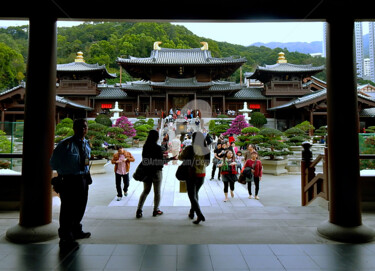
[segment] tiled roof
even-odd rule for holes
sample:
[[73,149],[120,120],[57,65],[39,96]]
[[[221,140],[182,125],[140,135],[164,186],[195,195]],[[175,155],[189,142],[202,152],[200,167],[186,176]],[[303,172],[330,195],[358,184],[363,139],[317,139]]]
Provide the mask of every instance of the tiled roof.
[[108,73],[107,69],[106,69],[105,65],[99,66],[99,64],[88,64],[84,62],[74,62],[70,63],[62,64],[57,64],[56,72],[84,72],[97,71],[101,71],[108,76],[107,78],[113,77],[112,78],[118,77],[114,74]]
[[124,91],[119,87],[110,86],[107,86],[103,87],[99,87],[100,91],[100,94],[93,99],[122,99],[127,98],[127,95],[125,91]]
[[[321,90],[315,91],[311,93],[298,98],[279,106],[268,109],[269,110],[275,110],[287,108],[292,107],[299,107],[299,105],[302,105],[310,101],[318,99],[326,99],[327,89],[323,89]],[[375,103],[375,100],[371,98],[358,93],[358,97],[371,103]]]
[[322,97],[326,98],[326,89],[321,89],[323,90],[316,91],[310,94],[308,94],[293,100],[282,105],[271,108],[268,110],[276,110],[290,107],[299,105],[300,104],[308,102],[308,101],[316,99]]
[[234,94],[233,97],[228,97],[229,99],[231,98],[239,99],[243,99],[262,100],[267,100],[267,98],[262,94],[263,88],[244,88]]
[[231,57],[223,58],[215,58],[211,56],[211,52],[208,50],[201,50],[200,48],[188,49],[174,49],[162,48],[159,50],[153,50],[150,57],[144,58],[133,57],[131,56],[126,59],[122,58],[118,58],[116,62],[121,63],[146,64],[169,65],[183,65],[218,64],[241,63],[245,63],[247,59],[243,58],[235,58]]
[[375,117],[375,108],[365,108],[367,109],[363,109],[359,112],[359,116],[362,117]]
[[120,86],[126,91],[130,90],[131,91],[137,91],[150,92],[154,90],[152,89],[159,88],[164,88],[185,89],[189,88],[192,89],[196,88],[203,89],[208,92],[221,92],[241,90],[241,86],[233,82],[219,81],[203,82],[199,82],[194,78],[185,78],[181,79],[171,78],[167,77],[166,81],[162,82],[140,81],[129,82]]
[[56,95],[56,102],[62,103],[68,105],[72,107],[77,108],[83,109],[89,111],[93,110],[93,108],[82,105],[78,103],[73,102],[66,98],[59,96]]
[[265,65],[265,67],[259,66],[257,68],[258,70],[263,71],[282,72],[319,72],[325,69],[324,65],[322,66],[315,67],[311,64],[303,65],[299,65],[288,63],[277,63],[273,65]]
[[214,83],[212,82],[198,82],[195,77],[191,78],[180,78],[182,79],[177,78],[173,78],[167,77],[165,81],[163,82],[151,82],[151,86],[161,87],[172,88],[187,88],[185,87],[194,88],[200,88],[205,87],[207,88],[214,85]]

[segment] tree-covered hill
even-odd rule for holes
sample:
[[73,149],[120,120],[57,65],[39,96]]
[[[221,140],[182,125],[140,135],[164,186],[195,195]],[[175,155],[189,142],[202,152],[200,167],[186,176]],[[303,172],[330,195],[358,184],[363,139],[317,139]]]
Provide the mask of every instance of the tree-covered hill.
[[[314,58],[309,55],[296,52],[290,52],[284,48],[278,48],[272,49],[265,47],[235,45],[228,42],[219,42],[203,37],[199,37],[183,26],[166,23],[155,23],[106,22],[102,23],[85,23],[72,27],[59,27],[57,39],[57,64],[73,62],[78,51],[83,51],[86,63],[94,63],[105,64],[111,73],[119,73],[119,67],[116,63],[116,58],[132,56],[141,57],[149,57],[154,41],[161,41],[164,48],[197,48],[201,47],[200,41],[206,41],[214,57],[240,56],[247,58],[247,63],[243,66],[242,72],[253,72],[257,65],[274,64],[280,51],[284,52],[289,63],[298,64],[312,64],[316,66],[325,64],[325,58]],[[27,26],[0,28],[0,55],[9,54],[9,49],[17,53],[18,57],[23,57],[24,64],[27,57],[27,46],[28,30]],[[4,74],[0,68],[0,88],[15,86],[22,76],[13,76],[19,72]],[[240,77],[239,70],[230,78],[222,78],[224,79],[238,82]],[[9,60],[7,64],[0,63],[0,65],[14,66],[14,61]],[[325,72],[316,76],[325,81]],[[132,80],[129,75],[124,75],[125,80]],[[25,64],[20,68],[25,75]]]

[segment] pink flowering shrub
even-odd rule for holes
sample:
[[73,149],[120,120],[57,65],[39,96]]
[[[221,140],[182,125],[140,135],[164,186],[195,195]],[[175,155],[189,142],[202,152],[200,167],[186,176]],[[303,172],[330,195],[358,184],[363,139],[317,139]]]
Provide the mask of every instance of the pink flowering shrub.
[[241,134],[241,130],[244,128],[249,127],[249,124],[245,119],[244,115],[238,115],[232,122],[230,127],[224,134],[223,132],[224,137],[225,135],[234,134],[238,135]]
[[136,135],[136,131],[134,128],[133,124],[129,121],[127,117],[123,116],[118,119],[117,119],[115,124],[112,126],[117,127],[119,127],[123,129],[124,130],[124,134],[129,137],[133,137]]

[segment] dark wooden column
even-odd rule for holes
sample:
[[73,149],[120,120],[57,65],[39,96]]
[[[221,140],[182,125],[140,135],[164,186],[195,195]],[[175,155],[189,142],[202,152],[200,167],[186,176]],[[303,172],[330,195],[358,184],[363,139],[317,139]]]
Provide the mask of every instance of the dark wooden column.
[[[327,18],[327,105],[328,141],[329,193],[329,221],[318,227],[318,232],[328,238],[345,242],[366,242],[373,238],[373,232],[362,224],[359,173],[359,154],[358,127],[357,92],[356,84],[354,48],[354,20],[350,20],[350,12],[344,11],[345,15],[340,14],[340,18]],[[348,128],[343,132],[343,126]]]
[[16,242],[32,242],[43,241],[57,237],[57,225],[52,220],[51,176],[52,172],[49,163],[54,144],[56,84],[56,19],[45,16],[36,16],[30,19],[29,26],[29,49],[27,67],[27,77],[25,103],[24,137],[23,148],[23,156],[21,194],[21,203],[19,225],[12,228],[7,231],[7,238]]

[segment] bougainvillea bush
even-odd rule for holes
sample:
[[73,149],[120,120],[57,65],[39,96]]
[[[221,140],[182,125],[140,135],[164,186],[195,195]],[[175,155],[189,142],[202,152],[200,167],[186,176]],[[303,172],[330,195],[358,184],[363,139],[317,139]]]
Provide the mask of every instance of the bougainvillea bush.
[[136,131],[134,128],[133,124],[129,121],[127,117],[123,116],[118,119],[117,118],[115,125],[114,123],[114,127],[119,127],[123,129],[124,130],[124,134],[128,137],[133,137],[136,135]]
[[249,127],[249,124],[245,119],[244,115],[238,115],[232,122],[230,127],[224,134],[223,132],[224,137],[226,135],[233,134],[237,135],[241,134],[241,130],[247,127]]

